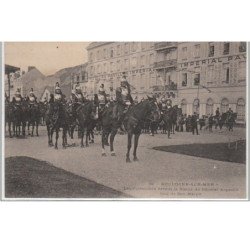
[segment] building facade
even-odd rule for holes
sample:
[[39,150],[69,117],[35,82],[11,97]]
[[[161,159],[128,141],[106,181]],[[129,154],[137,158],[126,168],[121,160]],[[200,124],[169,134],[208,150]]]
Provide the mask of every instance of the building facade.
[[154,42],[94,42],[87,47],[88,53],[88,65],[87,69],[88,75],[88,91],[92,94],[97,93],[98,89],[101,84],[104,84],[106,91],[112,95],[114,94],[115,90],[120,84],[122,72],[125,72],[129,83],[131,84],[132,94],[139,97],[139,98],[148,94],[153,91],[153,86],[157,85],[156,71],[154,65],[156,58],[156,52]]
[[201,115],[215,114],[216,109],[219,108],[221,113],[225,112],[230,108],[238,114],[237,119],[238,122],[245,122],[246,92],[246,43],[242,42],[185,42],[183,43],[178,43],[177,70],[176,69],[178,96],[178,103],[181,105],[183,113],[189,115],[195,112],[199,113]]
[[215,114],[216,109],[219,108],[221,113],[225,112],[230,108],[238,114],[237,121],[245,123],[246,97],[246,42],[93,42],[88,47],[88,65],[87,69],[88,75],[88,82],[86,91],[92,94],[97,93],[100,84],[104,84],[107,92],[114,93],[115,88],[119,86],[122,72],[126,73],[128,80],[132,87],[132,92],[134,96],[142,97],[153,92],[172,98],[174,104],[180,105],[184,114],[190,115],[196,112],[200,115],[206,115]]

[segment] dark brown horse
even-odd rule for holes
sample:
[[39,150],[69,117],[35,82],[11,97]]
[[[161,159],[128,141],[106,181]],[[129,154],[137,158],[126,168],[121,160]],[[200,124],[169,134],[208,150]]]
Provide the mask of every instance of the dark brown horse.
[[32,127],[31,134],[32,138],[34,134],[34,127],[36,127],[36,135],[39,136],[38,129],[40,121],[41,115],[40,109],[39,108],[39,104],[37,103],[33,103],[35,104],[29,104],[28,121],[28,135],[30,135],[30,131],[29,129],[31,125]]
[[161,116],[161,121],[163,121],[164,128],[167,132],[168,136],[169,139],[170,137],[171,130],[173,134],[174,134],[176,123],[177,125],[177,118],[181,113],[180,109],[176,105],[163,112],[163,114]]
[[14,135],[18,137],[19,136],[21,135],[24,136],[26,135],[26,126],[28,119],[28,102],[24,99],[19,103],[13,103],[13,131]]
[[85,139],[86,147],[90,146],[89,145],[89,137],[90,129],[92,129],[93,120],[97,119],[96,110],[96,106],[94,102],[92,101],[86,101],[85,103],[77,106],[76,109],[76,115],[79,126],[81,141],[81,147],[84,147],[83,138],[84,140],[84,134],[86,130],[86,141]]
[[13,122],[14,116],[14,107],[12,103],[10,101],[6,100],[5,103],[5,131],[6,129],[6,125],[8,125],[8,129],[9,137],[12,138],[12,131],[11,126]]
[[[158,106],[155,99],[148,97],[149,98],[129,108],[126,114],[123,122],[127,132],[128,136],[127,152],[126,157],[126,162],[130,162],[130,151],[132,144],[132,138],[134,134],[134,148],[133,157],[134,161],[138,161],[137,155],[137,151],[138,143],[144,121],[148,118],[152,119],[152,121],[158,120],[160,115]],[[104,111],[102,119],[102,124],[103,128],[102,135],[102,156],[106,156],[105,148],[105,144],[107,144],[107,139],[110,133],[110,146],[111,156],[115,156],[114,145],[113,146],[114,139],[120,125],[117,120],[113,118],[113,107],[109,107]]]
[[[55,102],[51,102],[48,106],[48,110],[46,111],[45,120],[47,128],[48,139],[48,143],[49,147],[54,145],[55,149],[58,149],[58,146],[59,132],[62,127],[62,145],[64,149],[66,148],[67,144],[67,139],[68,123],[67,123],[65,107],[63,103]],[[56,133],[56,137],[55,146],[53,143],[53,135],[54,131]]]

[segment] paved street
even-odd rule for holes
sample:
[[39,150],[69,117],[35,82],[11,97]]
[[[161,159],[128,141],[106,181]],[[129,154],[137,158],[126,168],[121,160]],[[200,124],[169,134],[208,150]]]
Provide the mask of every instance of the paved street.
[[198,136],[185,132],[172,135],[172,139],[167,139],[166,135],[158,134],[153,137],[147,134],[142,134],[139,141],[138,154],[139,162],[125,163],[126,146],[127,140],[126,135],[117,135],[115,139],[115,145],[116,157],[111,156],[107,148],[108,157],[101,157],[101,151],[100,136],[96,136],[95,140],[95,144],[90,144],[89,148],[79,148],[79,139],[69,140],[69,143],[76,143],[76,147],[70,147],[66,149],[62,149],[60,136],[58,150],[47,147],[47,136],[44,127],[40,127],[40,137],[29,137],[25,139],[6,138],[5,145],[5,157],[16,156],[28,156],[51,163],[55,166],[127,194],[137,198],[245,198],[245,174],[246,176],[245,164],[218,161],[214,160],[172,153],[164,152],[152,149],[152,147],[167,145],[175,145],[197,143],[205,143],[228,142],[230,136],[231,141],[245,138],[245,129],[241,128],[235,128],[234,132],[230,133],[225,131],[203,132]]

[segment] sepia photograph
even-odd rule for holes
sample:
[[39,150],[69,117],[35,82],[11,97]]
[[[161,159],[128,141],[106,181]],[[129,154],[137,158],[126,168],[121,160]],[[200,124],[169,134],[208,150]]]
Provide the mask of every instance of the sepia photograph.
[[72,200],[78,199],[111,200],[242,200],[247,199],[246,158],[247,93],[246,89],[247,75],[247,43],[226,41],[189,42],[181,41],[142,41],[86,42],[4,42],[4,80],[2,84],[4,103],[4,145],[3,192],[5,200],[26,199],[55,199]]

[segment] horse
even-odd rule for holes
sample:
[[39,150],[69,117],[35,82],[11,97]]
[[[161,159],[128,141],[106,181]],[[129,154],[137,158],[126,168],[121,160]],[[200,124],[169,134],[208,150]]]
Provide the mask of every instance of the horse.
[[48,103],[40,102],[38,103],[40,114],[40,121],[41,125],[44,125],[45,123],[45,118],[46,112],[48,108]]
[[163,133],[166,133],[167,131],[168,137],[170,140],[170,135],[172,127],[172,120],[170,114],[166,112],[167,113],[163,113],[161,117],[161,121],[163,122],[162,128],[163,126]]
[[[32,104],[29,104],[29,108],[28,127],[28,135],[31,135],[33,137],[34,131],[34,127],[36,127],[36,135],[39,136],[38,129],[40,121],[41,115],[39,107],[40,106],[36,103]],[[29,129],[31,125],[32,127],[31,134]]]
[[[21,135],[21,131],[22,132],[22,136],[25,136],[26,133],[25,128],[26,130],[26,125],[28,118],[28,102],[25,100],[23,100],[18,104],[14,102],[13,105],[13,127],[14,135],[18,137],[19,136]],[[22,131],[21,130],[22,128]]]
[[233,131],[233,127],[236,122],[235,122],[237,118],[237,113],[232,113],[234,114],[230,114],[227,119],[227,127],[229,131]]
[[[59,149],[58,148],[59,131],[61,127],[63,131],[62,138],[62,145],[65,150],[67,143],[67,137],[68,125],[66,117],[66,113],[64,105],[61,103],[56,102],[53,102],[49,103],[48,108],[45,114],[45,120],[47,129],[48,139],[48,146],[54,146],[55,149]],[[53,143],[53,136],[54,130],[56,133],[56,137],[55,146]]]
[[176,105],[163,112],[163,114],[161,116],[161,121],[163,121],[164,125],[164,131],[167,131],[168,137],[169,139],[170,137],[170,133],[172,132],[174,134],[176,123],[177,125],[177,118],[179,114],[180,116],[179,112],[180,112],[177,105]]
[[220,129],[220,131],[225,123],[227,126],[227,121],[226,123],[227,117],[227,113],[222,113],[222,115],[220,115],[218,122],[218,124]]
[[89,139],[90,129],[92,129],[92,124],[93,120],[97,120],[98,117],[96,113],[96,106],[94,102],[92,101],[86,101],[86,102],[76,107],[76,117],[79,125],[81,141],[81,147],[84,147],[83,138],[84,140],[84,134],[86,130],[86,138],[85,143],[87,148],[89,146],[88,139]]
[[[138,162],[137,153],[137,149],[138,145],[139,137],[141,133],[143,122],[145,118],[150,117],[154,121],[158,120],[160,116],[159,112],[159,108],[156,102],[155,98],[148,98],[135,105],[130,107],[126,113],[124,118],[123,123],[127,132],[128,138],[126,158],[126,162],[130,162],[130,153],[132,137],[134,134],[134,149],[133,156],[134,156],[133,160]],[[110,133],[110,146],[111,156],[116,156],[114,149],[114,144],[113,146],[114,139],[120,125],[117,119],[113,118],[113,107],[109,107],[103,112],[102,123],[103,127],[102,136],[102,156],[106,156],[105,147],[106,142],[107,144],[107,139]]]
[[6,130],[6,124],[8,124],[8,127],[9,137],[12,138],[11,125],[13,122],[14,116],[13,118],[14,112],[14,108],[13,103],[10,102],[6,100],[5,103],[5,132]]
[[66,113],[66,117],[68,125],[68,133],[71,139],[75,138],[74,137],[74,131],[77,125],[76,113],[74,108],[74,104],[70,102],[69,101],[66,105],[66,110],[65,108]]

